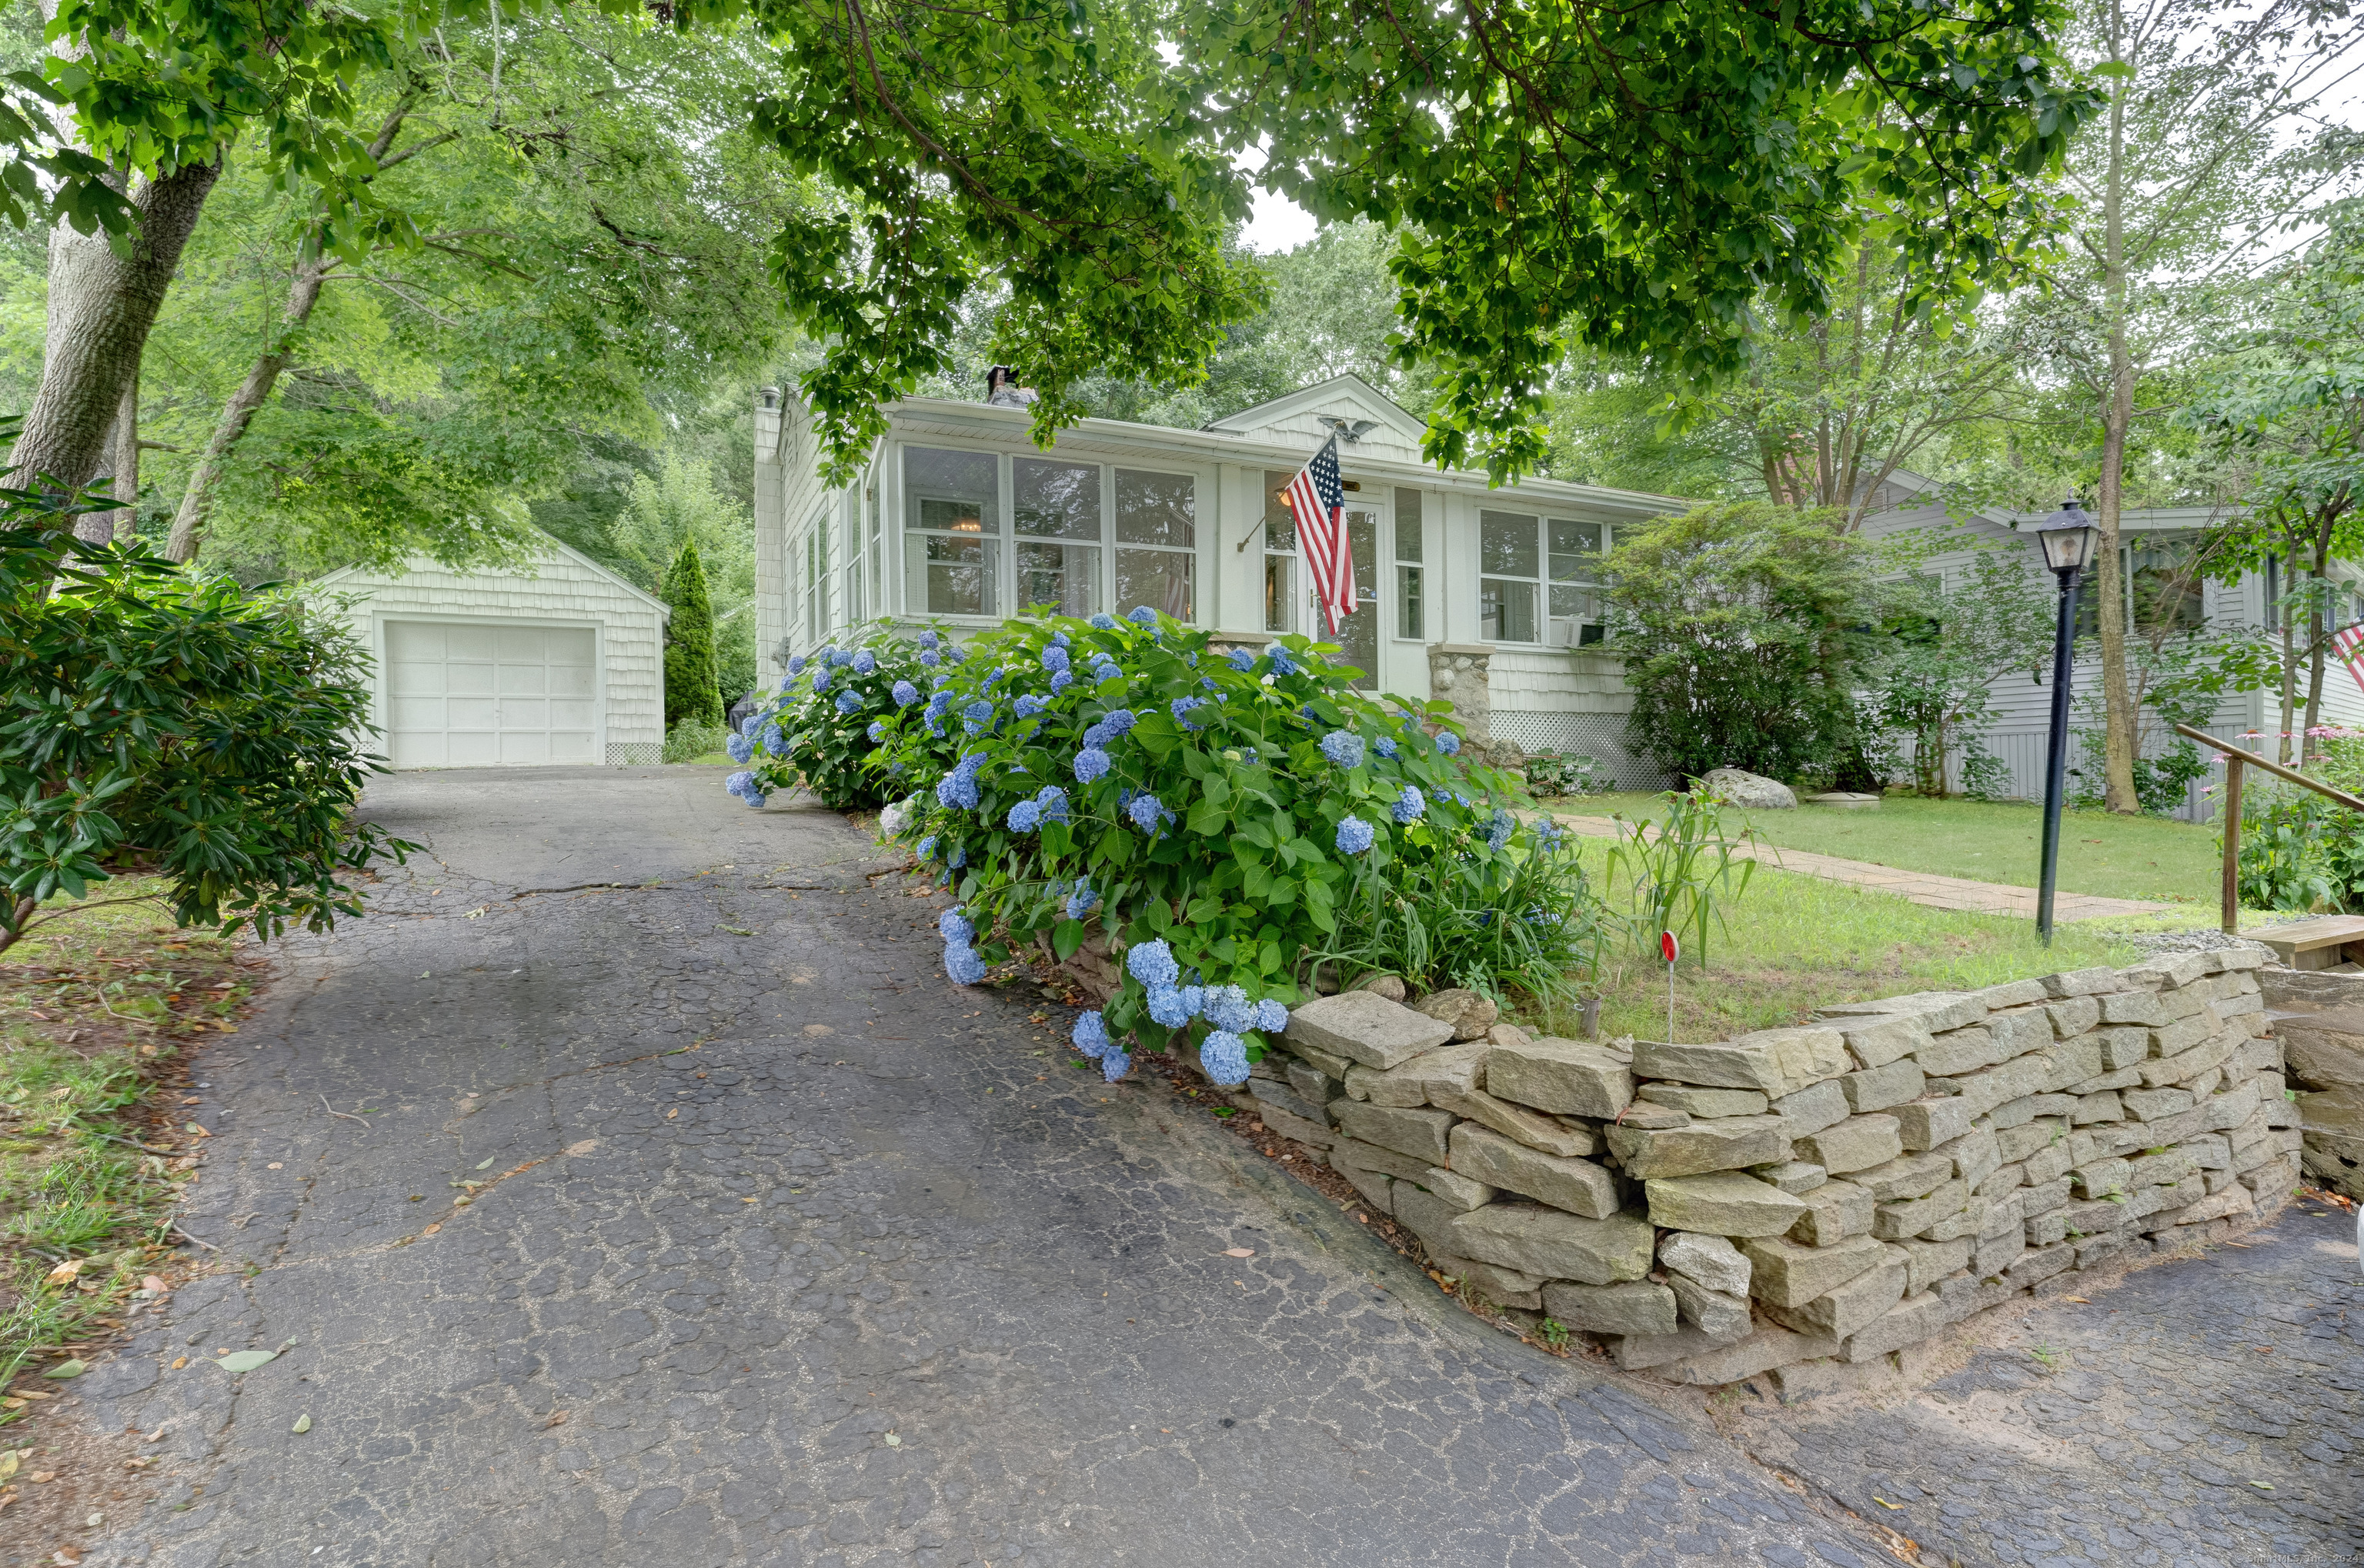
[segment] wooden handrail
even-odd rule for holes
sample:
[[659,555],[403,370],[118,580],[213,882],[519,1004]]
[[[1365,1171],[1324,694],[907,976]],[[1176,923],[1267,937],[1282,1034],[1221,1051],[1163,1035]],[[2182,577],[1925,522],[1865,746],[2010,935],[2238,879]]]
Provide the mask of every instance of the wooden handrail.
[[2364,812],[2364,799],[2314,780],[2250,751],[2221,740],[2191,726],[2177,722],[2172,728],[2179,734],[2225,753],[2226,784],[2223,803],[2224,825],[2220,926],[2226,936],[2237,935],[2238,902],[2238,848],[2241,821],[2242,769],[2251,765],[2318,794],[2350,810]]
[[2301,785],[2330,799],[2350,810],[2364,812],[2364,799],[2312,779],[2241,748],[2221,740],[2191,726],[2178,723],[2173,726],[2176,732],[2189,739],[2199,741],[2237,759],[2244,764],[2258,767],[2288,782]]

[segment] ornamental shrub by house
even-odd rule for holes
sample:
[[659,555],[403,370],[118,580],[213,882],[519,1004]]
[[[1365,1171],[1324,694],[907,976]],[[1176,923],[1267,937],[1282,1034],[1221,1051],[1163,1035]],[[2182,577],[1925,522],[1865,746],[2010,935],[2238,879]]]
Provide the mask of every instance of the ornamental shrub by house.
[[[1194,1041],[1210,1074],[1237,1084],[1325,958],[1345,972],[1397,968],[1416,984],[1444,977],[1496,991],[1578,962],[1594,924],[1575,856],[1551,827],[1529,828],[1508,809],[1515,786],[1504,774],[1462,763],[1447,705],[1377,699],[1352,689],[1349,673],[1300,636],[1283,637],[1259,651],[1214,648],[1210,637],[1143,607],[1128,617],[1011,621],[975,640],[963,662],[934,671],[928,702],[898,707],[884,727],[890,764],[919,786],[904,834],[962,900],[942,923],[947,973],[969,984],[1011,956],[1044,951],[1064,962],[1087,951],[1110,962],[1114,995],[1078,1023],[1074,1040],[1114,1080],[1130,1067],[1129,1042],[1157,1051]],[[1396,929],[1407,887],[1451,917],[1422,929],[1418,964],[1372,946],[1371,932]],[[1503,951],[1515,953],[1515,978],[1496,967]]]
[[729,775],[724,787],[752,806],[762,806],[771,792],[804,781],[831,809],[873,807],[910,790],[888,770],[896,763],[879,750],[891,722],[908,710],[917,711],[937,672],[960,654],[933,629],[907,639],[884,620],[855,629],[849,647],[826,646],[808,656],[797,656],[775,693],[727,740],[726,751],[743,769]]

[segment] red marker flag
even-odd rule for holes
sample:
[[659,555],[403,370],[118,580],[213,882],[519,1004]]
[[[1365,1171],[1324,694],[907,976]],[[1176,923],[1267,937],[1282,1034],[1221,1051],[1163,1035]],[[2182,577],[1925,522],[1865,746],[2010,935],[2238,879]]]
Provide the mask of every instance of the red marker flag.
[[1679,955],[1679,946],[1677,937],[1670,931],[1662,931],[1660,944],[1664,960],[1671,965],[1676,962]]

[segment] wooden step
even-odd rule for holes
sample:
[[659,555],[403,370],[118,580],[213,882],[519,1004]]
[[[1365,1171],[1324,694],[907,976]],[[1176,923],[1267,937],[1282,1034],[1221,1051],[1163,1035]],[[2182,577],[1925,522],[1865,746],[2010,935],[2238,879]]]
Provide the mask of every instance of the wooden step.
[[2245,938],[2271,947],[2285,965],[2292,970],[2328,970],[2351,961],[2364,961],[2364,917],[2333,916],[2240,933]]

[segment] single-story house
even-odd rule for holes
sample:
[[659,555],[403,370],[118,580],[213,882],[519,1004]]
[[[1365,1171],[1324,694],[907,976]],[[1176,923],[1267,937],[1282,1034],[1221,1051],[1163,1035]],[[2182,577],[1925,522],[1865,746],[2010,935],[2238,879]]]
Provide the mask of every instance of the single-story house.
[[1255,642],[1319,626],[1292,520],[1278,494],[1333,431],[1338,433],[1361,606],[1340,628],[1346,659],[1384,693],[1451,699],[1481,739],[1592,756],[1628,787],[1656,787],[1657,769],[1625,751],[1626,695],[1618,661],[1600,650],[1600,565],[1618,529],[1685,506],[1682,501],[1533,477],[1494,489],[1481,473],[1436,470],[1421,460],[1422,422],[1353,375],[1336,377],[1194,430],[1091,418],[1063,430],[1049,450],[1033,446],[1024,406],[910,397],[886,406],[888,427],[852,485],[823,485],[810,414],[793,394],[767,387],[756,395],[757,644],[775,668],[875,617],[980,629],[1037,604],[1081,616],[1148,605],[1228,639]]
[[330,613],[343,617],[373,656],[371,718],[383,732],[376,746],[396,768],[551,764],[639,765],[660,762],[663,738],[663,627],[670,612],[663,602],[557,539],[544,538],[537,559],[518,569],[461,571],[418,556],[396,573],[352,566],[315,580],[307,592]]
[[[2138,636],[2210,629],[2277,635],[2274,602],[2284,592],[2274,572],[2247,573],[2232,584],[2208,581],[2191,568],[2199,537],[2224,516],[2211,507],[2172,507],[2123,510],[2119,558],[2114,564],[2124,588],[2130,633]],[[1918,528],[1954,528],[1968,535],[2016,543],[2027,551],[2030,572],[2041,571],[2030,528],[2049,513],[2021,513],[1993,508],[1949,512],[1939,483],[1901,469],[1885,482],[1861,528],[1865,537],[1878,539]],[[2009,773],[2008,795],[2042,798],[2052,695],[2048,671],[2002,673],[1990,687],[1999,718],[1986,741]],[[2221,740],[2281,728],[2279,693],[2254,691],[2226,694],[2202,727]],[[2364,688],[2333,658],[2326,669],[2323,717],[2325,723],[2364,727]],[[2098,657],[2086,656],[2072,670],[2072,697],[2080,710],[2101,684]],[[2099,597],[2089,580],[2080,596],[2080,636],[2091,636],[2098,623]],[[2180,816],[2201,821],[2212,816],[2213,803],[2196,782]],[[1963,550],[1934,556],[1928,565],[1942,573],[1966,571],[1971,557]],[[2364,617],[2364,595],[2351,588],[2342,623]],[[2154,718],[2147,749],[2156,753],[2175,739]],[[2336,574],[2354,579],[2355,567],[2340,562]],[[2080,766],[2083,758],[2072,751],[2070,767]],[[2272,756],[2271,747],[2251,742]]]

